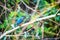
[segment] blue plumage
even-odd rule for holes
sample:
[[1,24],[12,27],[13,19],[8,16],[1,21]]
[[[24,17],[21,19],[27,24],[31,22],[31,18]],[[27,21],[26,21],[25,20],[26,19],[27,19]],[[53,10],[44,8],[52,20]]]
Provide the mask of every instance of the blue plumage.
[[18,18],[16,22],[16,25],[18,25],[22,23],[25,18],[23,15],[22,17]]

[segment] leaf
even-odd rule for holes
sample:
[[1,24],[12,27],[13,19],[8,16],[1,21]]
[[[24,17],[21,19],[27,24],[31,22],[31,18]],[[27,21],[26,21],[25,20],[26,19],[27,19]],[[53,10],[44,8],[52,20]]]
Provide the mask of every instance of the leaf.
[[17,3],[21,2],[19,1],[21,0],[16,0]]
[[19,12],[17,16],[19,16],[17,17],[25,16],[25,13],[23,12]]
[[1,26],[0,24],[0,28],[5,28],[3,23]]
[[56,16],[55,20],[58,22],[60,22],[60,15],[58,16]]
[[29,0],[23,0],[25,3],[29,4]]
[[31,28],[32,26],[33,25],[28,25],[27,30]]
[[9,15],[10,18],[12,18],[12,17],[17,15],[17,12],[16,11],[12,11]]
[[41,28],[38,28],[37,31],[38,33],[42,34]]
[[51,0],[51,2],[55,2],[55,0]]

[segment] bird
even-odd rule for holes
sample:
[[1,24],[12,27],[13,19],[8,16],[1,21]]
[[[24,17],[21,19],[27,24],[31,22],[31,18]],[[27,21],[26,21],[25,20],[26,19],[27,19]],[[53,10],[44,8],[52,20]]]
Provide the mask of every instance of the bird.
[[25,16],[21,16],[23,17],[18,18],[16,22],[16,24],[17,26],[23,22],[25,18]]

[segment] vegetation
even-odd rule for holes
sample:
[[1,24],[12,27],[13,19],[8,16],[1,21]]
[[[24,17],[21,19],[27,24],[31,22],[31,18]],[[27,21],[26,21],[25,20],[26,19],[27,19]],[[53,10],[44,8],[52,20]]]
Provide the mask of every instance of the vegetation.
[[[20,40],[24,39],[22,40],[26,39],[29,40],[34,40],[36,38],[40,39],[41,38],[56,38],[60,38],[60,0],[48,0],[50,1],[46,0],[0,0],[0,32],[4,33],[0,36],[0,39],[3,40],[9,40],[7,39],[16,40],[22,39]],[[40,40],[44,40],[42,39]],[[32,36],[32,39],[31,38]]]

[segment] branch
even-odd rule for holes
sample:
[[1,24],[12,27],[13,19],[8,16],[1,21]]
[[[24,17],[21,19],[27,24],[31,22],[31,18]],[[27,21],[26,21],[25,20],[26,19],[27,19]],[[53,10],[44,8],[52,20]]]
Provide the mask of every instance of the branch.
[[[31,21],[27,23],[21,25],[21,26],[25,26],[35,22],[38,21],[39,21],[51,18],[57,16],[55,15],[51,15],[46,17],[36,19],[36,20]],[[17,27],[11,30],[7,31],[0,36],[0,39],[4,37],[5,35],[10,33],[18,29],[19,28],[20,28],[18,25]]]
[[33,16],[36,12],[40,1],[41,0],[37,0],[37,3],[35,7],[35,12],[33,12]]
[[23,0],[20,1],[28,8],[33,11],[36,11],[34,9],[30,7],[26,4],[25,4]]
[[6,10],[10,11],[11,13],[11,9],[7,8],[6,6],[0,5],[2,7]]

